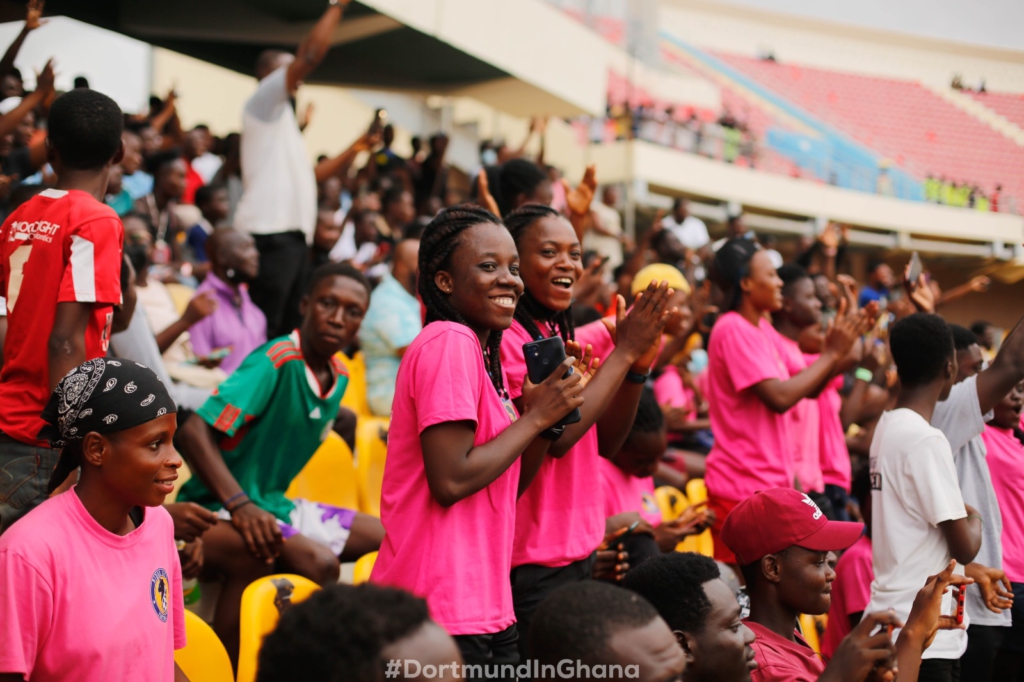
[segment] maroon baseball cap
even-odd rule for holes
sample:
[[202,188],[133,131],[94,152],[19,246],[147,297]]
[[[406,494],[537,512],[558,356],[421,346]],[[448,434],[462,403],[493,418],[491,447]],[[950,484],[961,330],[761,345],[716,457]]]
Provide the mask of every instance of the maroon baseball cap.
[[740,565],[747,565],[792,546],[796,546],[815,551],[837,551],[848,548],[860,538],[865,526],[859,523],[829,521],[813,500],[805,494],[794,489],[776,488],[757,493],[737,505],[726,518],[721,535],[726,546],[735,554]]

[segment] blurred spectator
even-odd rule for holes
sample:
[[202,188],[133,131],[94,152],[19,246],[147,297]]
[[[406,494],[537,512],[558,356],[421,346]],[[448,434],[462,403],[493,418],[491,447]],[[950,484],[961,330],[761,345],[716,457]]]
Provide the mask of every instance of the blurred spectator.
[[21,73],[14,65],[20,50],[29,33],[39,28],[45,23],[42,19],[42,15],[44,8],[44,0],[30,0],[27,4],[25,22],[21,30],[0,60],[0,100],[12,97],[22,97],[25,93]]
[[365,357],[367,370],[368,401],[373,414],[380,416],[390,416],[399,364],[406,349],[421,331],[421,307],[416,295],[419,239],[405,239],[396,246],[393,256],[392,271],[385,274],[371,296],[369,309],[360,328],[359,341]]
[[316,226],[317,199],[316,182],[291,103],[299,87],[320,63],[328,51],[336,27],[349,0],[330,5],[297,49],[299,57],[277,50],[267,50],[261,53],[256,63],[256,75],[260,82],[256,92],[244,106],[241,159],[244,190],[233,220],[237,228],[254,236],[264,274],[254,282],[250,295],[266,316],[269,336],[274,337],[291,332],[299,323],[299,306],[308,270],[309,248]]
[[[413,195],[400,185],[396,185],[385,192],[381,199],[381,214],[390,234],[385,235],[391,239],[396,240],[401,239],[403,228],[416,218],[416,210],[413,200]],[[435,196],[431,194],[429,198]]]
[[179,151],[173,149],[152,155],[147,160],[147,170],[154,178],[153,191],[136,201],[134,211],[148,217],[151,235],[155,249],[152,258],[153,263],[164,265],[181,262],[181,242],[184,237],[183,230],[175,210],[186,188],[186,164]]
[[190,136],[195,135],[205,149],[204,153],[198,153],[199,146],[195,147],[197,155],[190,159],[190,165],[201,178],[205,184],[210,184],[222,165],[222,160],[214,151],[216,141],[210,132],[209,127],[204,124],[199,124],[190,132]]
[[858,305],[862,307],[872,301],[877,301],[880,308],[884,310],[890,294],[890,289],[894,286],[895,282],[892,270],[889,265],[880,260],[870,261],[867,268],[868,284],[861,287],[858,299]]
[[[208,295],[217,302],[213,312],[192,325],[189,331],[193,351],[200,364],[217,366],[229,374],[240,365],[247,355],[267,341],[265,316],[252,302],[248,292],[248,284],[258,277],[260,270],[259,255],[251,236],[229,228],[218,228],[207,242],[211,271],[196,290],[196,297]],[[218,353],[229,353],[221,359],[213,354]]]
[[243,184],[241,178],[240,146],[241,136],[237,133],[230,133],[224,140],[225,159],[210,184],[222,184],[228,189],[229,205],[229,211],[225,223],[229,225],[234,225],[234,218],[237,207],[243,193]]
[[604,271],[610,273],[616,268],[623,263],[623,232],[620,215],[617,208],[619,197],[618,187],[609,184],[602,191],[601,201],[592,203],[591,207],[592,217],[591,226],[584,239],[584,249],[597,251],[605,260]]
[[672,213],[663,219],[661,225],[674,233],[679,241],[686,249],[695,250],[701,249],[711,241],[705,223],[700,219],[689,214],[687,201],[682,198],[678,198],[673,201]]
[[207,135],[199,129],[194,129],[186,133],[182,148],[186,168],[185,181],[185,189],[181,198],[182,203],[195,204],[195,192],[205,184],[205,179],[194,169],[193,162],[197,159],[208,153],[207,146]]
[[122,141],[125,149],[124,156],[120,165],[123,171],[122,184],[123,188],[128,191],[134,202],[152,192],[153,184],[153,177],[143,169],[142,140],[140,136],[131,130],[125,130],[122,135]]
[[202,264],[207,263],[209,259],[205,243],[216,228],[225,224],[230,209],[228,192],[225,186],[217,184],[210,184],[202,187],[196,193],[196,206],[201,212],[201,217],[198,222],[187,230],[185,243],[189,248],[191,260],[195,263]]

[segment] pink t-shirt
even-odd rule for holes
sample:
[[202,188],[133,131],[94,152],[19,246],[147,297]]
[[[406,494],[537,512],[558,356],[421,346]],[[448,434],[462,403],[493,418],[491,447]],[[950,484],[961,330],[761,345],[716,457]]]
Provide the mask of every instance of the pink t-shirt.
[[501,400],[486,371],[479,339],[467,326],[451,322],[434,322],[426,326],[405,352],[398,372],[382,487],[381,517],[386,533],[370,579],[375,582],[403,588],[427,600],[433,618],[452,635],[496,633],[515,622],[509,578],[515,522],[515,509],[520,470],[519,458],[486,488],[446,508],[433,499],[427,483],[420,435],[427,427],[446,422],[468,421],[475,423],[475,447],[491,441],[518,418],[512,403]]
[[[532,564],[554,567],[561,567],[589,556],[602,541],[604,532],[601,498],[597,493],[600,483],[597,429],[595,424],[562,458],[545,457],[536,476],[517,504],[512,566]],[[522,385],[527,372],[522,346],[533,340],[517,320],[502,335],[501,356],[510,395],[514,400],[522,395]],[[597,322],[600,328],[589,325],[578,330],[576,336],[581,345],[591,344],[599,357],[598,349],[606,350],[611,337],[602,323]],[[547,325],[540,325],[543,332]]]
[[[806,492],[824,492],[824,486],[820,461],[820,411],[817,399],[802,399],[792,408],[785,413],[788,424],[789,440],[796,472],[796,478],[802,490]],[[790,376],[795,376],[808,367],[817,358],[803,354],[797,343],[773,329],[773,340]]]
[[[849,492],[852,481],[851,461],[840,417],[842,399],[839,392],[843,385],[844,377],[838,376],[829,382],[818,398],[818,405],[820,413],[820,465],[824,484],[838,486]],[[813,356],[815,360],[819,356]]]
[[0,536],[0,654],[0,673],[19,673],[34,682],[52,681],[105,682],[112,680],[171,682],[174,678],[174,650],[186,646],[180,563],[174,540],[172,519],[162,507],[146,508],[143,524],[123,537],[106,531],[84,508],[74,488],[43,503]]
[[639,512],[641,517],[656,528],[662,521],[662,515],[654,495],[654,477],[636,477],[626,473],[612,462],[602,458],[599,464],[602,476],[604,504],[604,516],[609,517],[626,512]]
[[706,485],[711,495],[733,501],[742,500],[761,490],[778,487],[793,488],[795,470],[785,417],[770,410],[750,388],[767,379],[788,380],[790,375],[771,338],[776,332],[764,318],[755,327],[736,312],[727,312],[719,317],[710,335],[707,397],[715,443],[706,460]]
[[1002,515],[1002,532],[1003,570],[1012,582],[1024,582],[1024,447],[1014,436],[1011,430],[988,425],[982,434],[986,449],[986,457],[993,485]]
[[690,420],[696,419],[695,398],[694,392],[684,384],[677,367],[668,365],[653,382],[653,390],[655,398],[659,405],[667,405],[671,407],[687,409],[686,418]]
[[849,616],[863,612],[867,607],[870,600],[871,584],[874,578],[872,562],[872,541],[865,535],[841,555],[836,568],[836,578],[832,585],[831,604],[828,614],[827,628],[822,643],[822,653],[829,660],[841,642],[851,631]]

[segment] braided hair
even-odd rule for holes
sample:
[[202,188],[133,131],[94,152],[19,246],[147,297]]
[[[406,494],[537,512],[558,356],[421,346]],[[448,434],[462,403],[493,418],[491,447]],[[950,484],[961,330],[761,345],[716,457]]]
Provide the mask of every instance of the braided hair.
[[[421,238],[418,259],[419,270],[418,291],[426,309],[425,325],[438,321],[450,321],[469,326],[468,322],[452,305],[449,297],[438,288],[435,282],[435,274],[450,267],[452,255],[460,245],[460,235],[468,229],[481,224],[493,224],[503,228],[501,220],[489,211],[476,205],[464,204],[441,210],[424,229]],[[485,366],[500,397],[508,398],[502,377],[500,358],[501,331],[492,330],[489,334],[486,347],[483,351]]]
[[[563,311],[553,311],[542,304],[526,289],[520,298],[515,310],[514,317],[530,335],[532,339],[539,340],[545,338],[538,326],[538,321],[546,324],[551,335],[559,335],[565,343],[574,339],[575,328],[571,306]],[[523,205],[506,216],[505,223],[521,253],[520,243],[528,229],[541,219],[551,217],[560,219],[561,215],[557,210],[545,205],[532,203]]]
[[759,248],[755,242],[742,238],[731,238],[716,253],[710,270],[709,277],[714,285],[722,292],[725,305],[722,312],[735,311],[742,299],[741,281],[750,274],[750,261]]

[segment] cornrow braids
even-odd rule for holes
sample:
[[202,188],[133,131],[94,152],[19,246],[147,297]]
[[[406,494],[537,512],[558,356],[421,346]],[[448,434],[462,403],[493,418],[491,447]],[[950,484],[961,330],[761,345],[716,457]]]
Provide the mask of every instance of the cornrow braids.
[[[435,274],[450,267],[452,255],[460,244],[460,235],[466,230],[477,225],[490,223],[499,226],[504,226],[499,218],[486,209],[470,204],[463,204],[442,210],[424,229],[421,237],[418,259],[419,270],[418,291],[426,309],[425,325],[437,321],[449,321],[469,326],[468,322],[452,305],[448,297],[435,284]],[[485,366],[498,395],[504,398],[508,396],[502,377],[500,358],[501,331],[490,331],[486,347],[483,351]]]
[[[538,322],[546,323],[550,335],[559,335],[565,343],[575,338],[575,326],[571,306],[564,311],[553,311],[536,300],[529,291],[525,290],[516,307],[514,317],[535,340],[544,339],[545,335],[541,333]],[[529,228],[541,219],[549,217],[560,218],[561,214],[557,210],[545,205],[532,203],[523,205],[506,216],[505,223],[519,249],[521,240]]]

